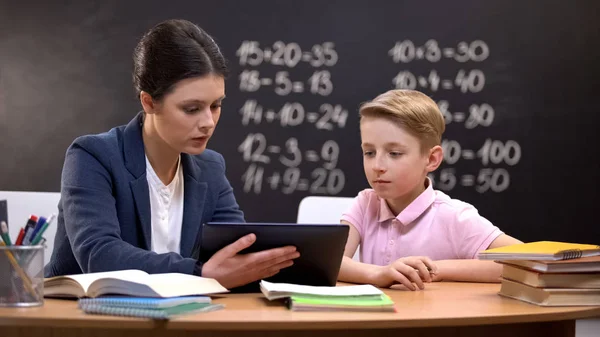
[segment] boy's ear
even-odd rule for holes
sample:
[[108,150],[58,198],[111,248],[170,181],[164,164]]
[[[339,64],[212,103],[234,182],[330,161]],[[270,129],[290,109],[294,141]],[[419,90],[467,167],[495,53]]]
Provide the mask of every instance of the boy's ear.
[[435,146],[429,150],[428,162],[426,167],[427,171],[428,172],[432,172],[436,170],[441,164],[443,159],[443,150],[441,146],[437,145]]
[[152,114],[155,112],[156,104],[150,94],[144,91],[140,91],[140,102],[142,106],[144,111],[148,114]]

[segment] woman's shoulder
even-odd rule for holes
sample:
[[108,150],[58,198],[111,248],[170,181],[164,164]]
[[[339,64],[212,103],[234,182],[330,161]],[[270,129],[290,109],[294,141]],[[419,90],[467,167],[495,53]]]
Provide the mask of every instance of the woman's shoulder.
[[89,152],[100,154],[111,155],[118,151],[122,148],[124,126],[118,126],[120,127],[115,127],[107,131],[101,133],[89,134],[79,136],[73,141],[69,147],[69,150],[75,148],[81,148]]
[[225,160],[222,154],[216,151],[208,149],[205,149],[201,154],[189,156],[196,162],[198,166],[206,168],[207,167],[224,171],[226,166]]

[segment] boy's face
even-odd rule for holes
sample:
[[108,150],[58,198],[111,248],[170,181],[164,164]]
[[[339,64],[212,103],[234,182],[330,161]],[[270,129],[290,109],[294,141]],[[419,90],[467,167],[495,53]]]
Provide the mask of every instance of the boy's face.
[[393,122],[379,117],[362,117],[360,125],[362,144],[364,170],[370,185],[379,196],[389,201],[397,199],[412,201],[424,190],[424,180],[428,171],[429,157],[428,153],[422,154],[419,139],[408,132]]

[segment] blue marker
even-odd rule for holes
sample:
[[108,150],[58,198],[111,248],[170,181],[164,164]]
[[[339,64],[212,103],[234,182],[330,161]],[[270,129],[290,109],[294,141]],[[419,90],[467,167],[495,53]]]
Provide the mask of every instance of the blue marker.
[[43,225],[46,221],[46,218],[40,216],[38,219],[37,223],[33,229],[28,231],[25,238],[24,237],[23,244],[25,245],[29,245],[35,236],[35,235]]

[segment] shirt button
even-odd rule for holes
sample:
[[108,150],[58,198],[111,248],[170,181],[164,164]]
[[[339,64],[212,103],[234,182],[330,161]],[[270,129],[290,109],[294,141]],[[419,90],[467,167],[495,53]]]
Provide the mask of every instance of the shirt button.
[[392,247],[394,244],[394,240],[390,240],[389,243]]

